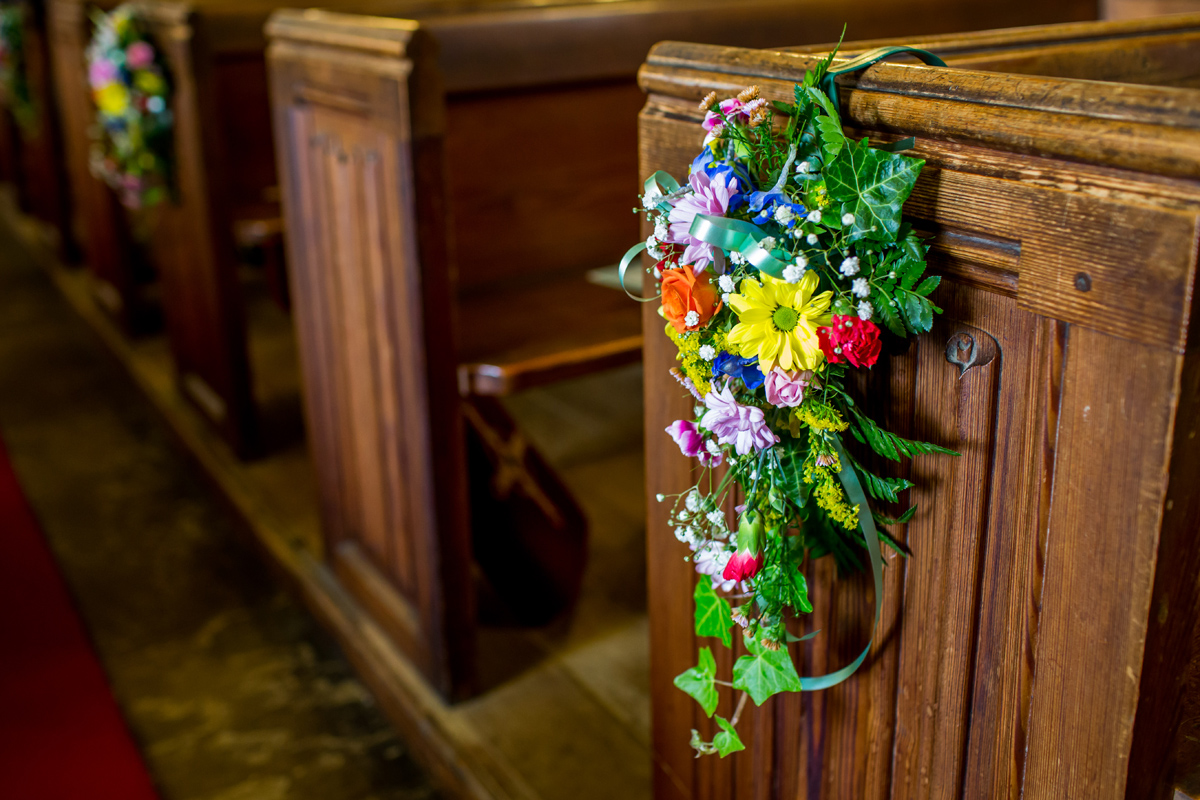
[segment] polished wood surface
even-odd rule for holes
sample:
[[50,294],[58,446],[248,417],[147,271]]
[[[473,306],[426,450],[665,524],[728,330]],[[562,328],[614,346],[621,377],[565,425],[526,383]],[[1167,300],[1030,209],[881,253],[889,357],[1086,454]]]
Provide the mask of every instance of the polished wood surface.
[[[845,10],[833,3],[804,6],[782,0],[680,2],[676,0],[624,0],[620,2],[378,3],[363,7],[380,16],[290,11],[276,12],[268,26],[273,102],[310,432],[321,478],[323,511],[332,542],[355,541],[413,609],[423,638],[408,648],[442,691],[460,691],[469,680],[471,598],[465,588],[470,549],[462,463],[463,431],[458,394],[501,394],[623,363],[639,356],[639,310],[624,294],[585,283],[585,270],[611,265],[638,235],[631,199],[638,183],[635,120],[643,99],[633,77],[651,43],[673,36],[760,46],[780,39],[780,30],[801,25],[815,38],[834,34]],[[956,2],[941,2],[915,13],[938,31],[969,27],[971,20],[1079,19],[1094,13],[1094,4],[1077,3],[1049,11],[1030,3],[985,13]],[[902,31],[914,15],[881,2],[864,4],[873,32]],[[410,504],[403,513],[393,508],[400,497]]]
[[[868,382],[888,428],[961,450],[962,458],[918,458],[910,466],[919,513],[897,533],[913,555],[886,561],[883,616],[871,657],[854,677],[828,692],[778,697],[742,719],[747,751],[723,760],[693,758],[685,732],[713,726],[670,681],[696,660],[690,597],[696,578],[653,495],[687,489],[692,466],[660,431],[692,406],[667,373],[675,354],[651,308],[645,311],[652,673],[657,797],[884,797],[1165,798],[1194,768],[1195,680],[1187,666],[1195,657],[1199,504],[1190,497],[1199,459],[1194,443],[1199,353],[1191,332],[1200,200],[1195,173],[1200,136],[1200,92],[1150,85],[1188,83],[1200,67],[1196,16],[1152,23],[1067,26],[915,41],[948,57],[949,69],[886,63],[840,82],[843,116],[852,133],[883,141],[913,135],[926,166],[905,211],[914,224],[934,234],[933,267],[946,277],[936,301],[946,310],[930,332],[874,368]],[[650,98],[640,117],[642,171],[684,172],[702,139],[696,103],[707,91],[729,92],[754,82],[768,98],[786,99],[813,56],[667,43],[654,48],[640,76]],[[802,624],[821,635],[792,649],[803,674],[819,674],[849,662],[869,635],[872,589],[864,576],[834,581],[832,565],[817,561],[807,568],[816,613]],[[963,374],[946,359],[947,348],[969,340],[991,355]],[[1080,81],[1091,63],[1130,79],[1142,63],[1141,85]],[[1008,74],[1021,66],[1066,78]],[[718,713],[731,712],[733,696],[725,695]],[[1082,64],[1074,64],[1072,41],[1079,41]]]

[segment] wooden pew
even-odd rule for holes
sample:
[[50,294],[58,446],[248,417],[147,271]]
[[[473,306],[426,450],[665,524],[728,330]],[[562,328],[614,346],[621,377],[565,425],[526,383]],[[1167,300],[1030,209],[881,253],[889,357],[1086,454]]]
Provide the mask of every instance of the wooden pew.
[[144,272],[155,274],[181,392],[209,419],[240,455],[257,450],[257,414],[246,345],[246,323],[237,273],[237,240],[270,248],[278,236],[280,214],[267,100],[262,26],[276,2],[239,4],[146,2],[137,9],[164,57],[174,86],[176,201],[157,206],[151,239],[141,248],[132,238],[127,217],[109,190],[88,171],[88,129],[94,113],[82,59],[91,29],[84,2],[53,0],[52,7],[59,96],[71,136],[68,149],[74,195],[78,198],[88,242],[86,253],[100,303],[132,333],[145,327]]
[[[479,396],[499,395],[640,357],[637,307],[619,292],[587,285],[584,271],[612,263],[638,232],[630,211],[637,179],[635,119],[643,98],[632,78],[649,45],[663,38],[687,34],[727,42],[778,41],[781,30],[802,29],[814,36],[837,35],[846,12],[838,3],[646,1],[543,5],[535,3],[453,4],[445,14],[426,13],[429,5],[392,6],[389,18],[281,10],[268,26],[272,95],[311,446],[318,469],[328,549],[340,576],[375,614],[387,614],[398,639],[438,689],[455,696],[471,688],[474,605],[471,593],[468,482],[463,465],[464,413],[470,418]],[[1030,3],[992,12],[950,1],[902,11],[882,2],[860,8],[863,30],[898,31],[919,22],[944,29],[967,26],[980,15],[1012,21],[1048,14],[1075,19],[1095,12],[1087,2],[1049,11]]]
[[[1200,454],[1194,441],[1200,420],[1200,314],[1194,301],[1200,201],[1200,93],[1193,88],[1200,73],[1200,15],[1123,23],[1094,23],[906,40],[945,57],[949,68],[889,62],[839,82],[843,116],[854,135],[889,141],[913,135],[926,167],[904,212],[936,237],[930,264],[946,278],[935,297],[946,313],[912,347],[874,367],[871,385],[891,400],[883,421],[895,431],[962,450],[962,459],[922,458],[912,464],[920,512],[898,533],[913,555],[886,561],[883,617],[872,654],[858,674],[826,693],[781,695],[744,717],[739,729],[748,749],[725,759],[695,759],[686,734],[694,726],[708,739],[714,727],[692,700],[671,687],[673,677],[696,663],[691,596],[697,577],[653,496],[689,488],[693,466],[660,431],[693,405],[667,373],[676,355],[651,307],[645,313],[648,532],[656,798],[810,798],[1007,797],[1169,798],[1177,785],[1195,795],[1200,754],[1195,743],[1200,552]],[[711,89],[725,94],[753,82],[770,98],[784,99],[824,47],[775,52],[665,42],[653,49],[639,77],[649,96],[639,124],[643,175],[660,168],[682,175],[702,142],[696,101]],[[848,664],[870,635],[873,593],[869,576],[834,581],[834,565],[817,561],[806,568],[816,613],[802,627],[823,632],[814,641],[791,647],[802,674],[819,674]],[[962,375],[948,360],[949,346],[972,341],[989,356]],[[725,691],[717,712],[728,717],[735,698]],[[848,43],[846,56],[872,48],[874,43]]]
[[18,204],[21,210],[50,225],[59,235],[58,247],[61,255],[70,259],[74,254],[74,235],[69,223],[66,176],[62,163],[59,123],[52,86],[45,5],[40,1],[24,0],[18,4],[23,12],[23,54],[26,78],[33,110],[33,122],[27,128],[18,125],[11,112],[6,110],[4,123],[8,149],[7,169],[16,186]]

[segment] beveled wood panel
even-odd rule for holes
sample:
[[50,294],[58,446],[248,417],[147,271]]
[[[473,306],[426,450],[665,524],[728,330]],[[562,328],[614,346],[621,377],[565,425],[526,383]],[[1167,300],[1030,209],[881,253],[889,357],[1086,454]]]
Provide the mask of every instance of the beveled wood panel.
[[[962,451],[962,458],[918,458],[911,465],[919,513],[899,533],[914,555],[888,559],[883,616],[871,657],[852,679],[826,693],[780,696],[742,719],[748,750],[724,760],[692,758],[685,731],[711,727],[693,701],[671,688],[671,679],[695,662],[690,596],[696,577],[652,496],[688,488],[692,466],[660,432],[669,422],[690,412],[691,403],[666,372],[675,356],[652,309],[644,311],[654,732],[658,797],[1014,797],[1168,797],[1184,766],[1179,736],[1196,709],[1179,671],[1196,652],[1194,617],[1160,618],[1154,655],[1146,645],[1153,597],[1192,606],[1196,599],[1192,550],[1160,527],[1172,484],[1195,473],[1196,453],[1171,455],[1181,417],[1180,371],[1198,359],[1190,334],[1200,192],[1172,160],[1141,151],[1143,141],[1172,135],[1187,153],[1200,142],[1190,115],[1200,99],[1194,91],[1126,86],[1104,93],[1099,85],[920,67],[882,65],[846,82],[841,97],[848,124],[875,139],[917,134],[916,153],[928,162],[905,213],[934,237],[931,264],[946,276],[936,301],[946,310],[931,332],[871,371],[870,386],[889,388],[889,428]],[[684,173],[702,138],[694,99],[755,82],[767,97],[785,97],[810,61],[801,56],[667,43],[653,51],[641,77],[651,96],[641,116],[641,170]],[[871,588],[863,577],[833,582],[832,565],[817,563],[807,568],[816,613],[803,626],[822,635],[792,650],[804,674],[818,674],[851,661],[869,633]],[[970,336],[994,357],[961,375],[945,354],[961,336]],[[992,135],[1011,114],[1060,144]],[[1105,149],[1085,153],[1091,127],[1111,125]],[[1054,110],[1072,97],[1090,96],[1061,121]],[[1069,40],[1069,31],[1049,29],[1032,38]],[[1196,510],[1189,506],[1176,521],[1194,526]]]
[[[341,552],[347,542],[360,548],[393,588],[420,627],[396,639],[444,694],[469,692],[473,671],[473,606],[463,424],[457,399],[456,352],[451,314],[450,279],[434,225],[425,218],[441,208],[417,205],[418,187],[440,186],[442,159],[436,130],[415,137],[409,123],[410,103],[419,107],[428,88],[412,83],[413,61],[379,58],[324,62],[296,48],[273,46],[270,56],[280,150],[290,168],[283,169],[295,303],[311,442],[317,464],[324,525],[330,548]],[[324,87],[354,86],[358,91],[346,101]],[[432,226],[424,240],[416,234],[420,225]]]

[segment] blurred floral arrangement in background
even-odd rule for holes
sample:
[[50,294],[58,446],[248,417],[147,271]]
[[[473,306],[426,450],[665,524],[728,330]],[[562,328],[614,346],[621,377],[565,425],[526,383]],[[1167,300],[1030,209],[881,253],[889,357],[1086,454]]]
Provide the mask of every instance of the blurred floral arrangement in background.
[[2,3],[0,7],[0,102],[10,111],[25,137],[36,135],[38,127],[37,111],[33,102],[27,78],[24,47],[24,29],[25,7],[20,3]]
[[94,31],[86,52],[88,80],[97,111],[92,133],[91,171],[115,190],[123,205],[132,210],[153,206],[166,198],[171,186],[172,114],[170,108],[170,83],[159,53],[149,40],[131,7],[124,4],[107,13],[94,12]]

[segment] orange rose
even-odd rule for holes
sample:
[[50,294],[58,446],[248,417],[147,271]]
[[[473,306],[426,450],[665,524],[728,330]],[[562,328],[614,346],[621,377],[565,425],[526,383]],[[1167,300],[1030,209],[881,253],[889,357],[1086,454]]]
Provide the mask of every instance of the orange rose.
[[709,272],[704,272],[697,276],[689,265],[683,267],[664,271],[661,280],[662,312],[664,317],[681,333],[688,330],[696,330],[706,323],[721,306],[716,289],[711,285]]

